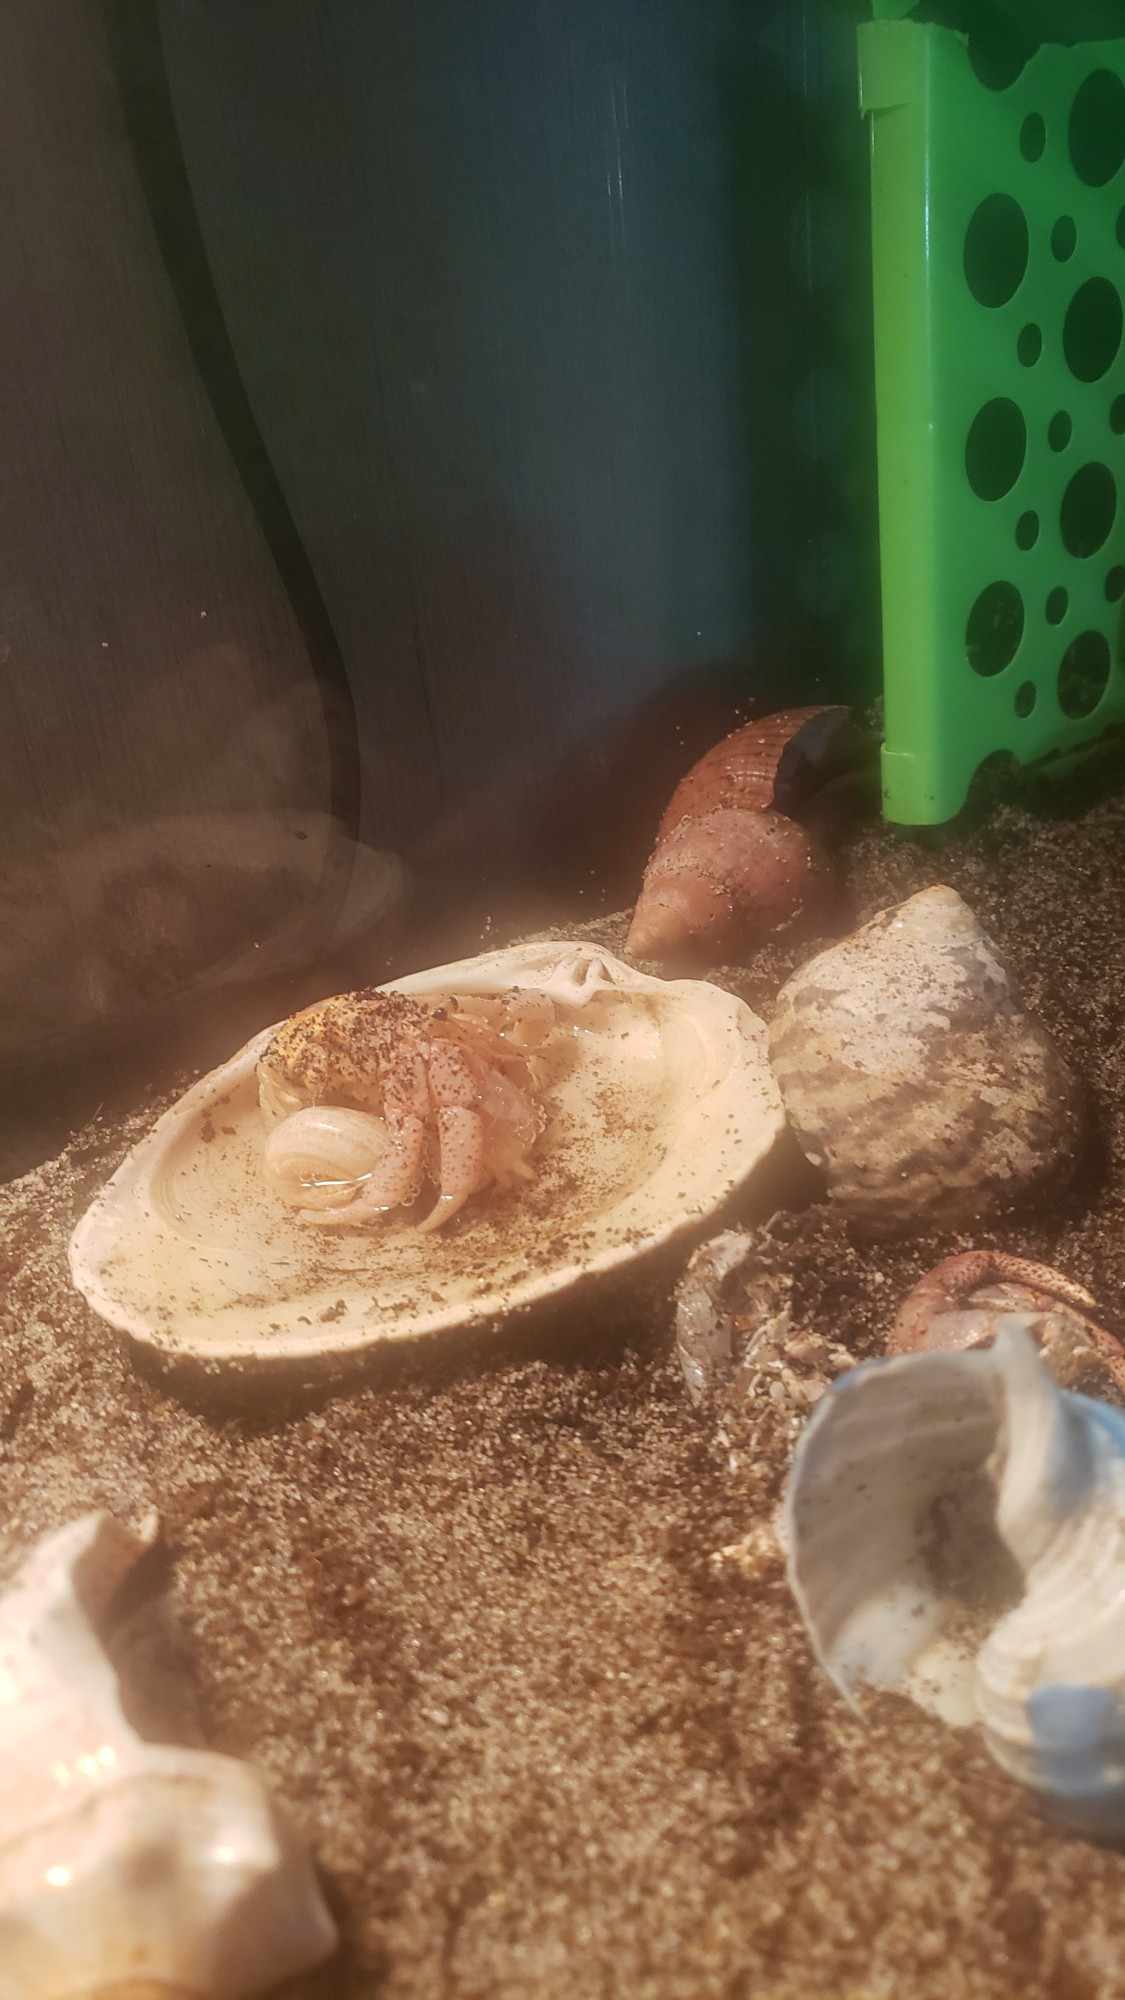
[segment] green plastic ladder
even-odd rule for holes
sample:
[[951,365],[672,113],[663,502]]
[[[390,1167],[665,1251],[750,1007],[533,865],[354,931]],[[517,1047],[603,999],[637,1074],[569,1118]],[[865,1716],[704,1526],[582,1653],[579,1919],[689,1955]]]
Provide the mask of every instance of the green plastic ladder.
[[966,36],[947,27],[900,18],[910,7],[885,0],[880,17],[859,28],[861,100],[871,131],[874,310],[885,691],[884,808],[889,819],[908,824],[942,823],[959,811],[977,767],[999,751],[1026,762],[1076,750],[1125,718],[1122,620],[1125,613],[1125,415],[1122,286],[1125,281],[1125,40],[1041,46],[1007,87],[993,88],[975,73]]

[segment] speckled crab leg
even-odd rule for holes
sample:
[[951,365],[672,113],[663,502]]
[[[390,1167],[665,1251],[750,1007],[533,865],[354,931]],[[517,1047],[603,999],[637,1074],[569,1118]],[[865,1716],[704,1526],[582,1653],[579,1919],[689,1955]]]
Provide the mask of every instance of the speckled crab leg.
[[453,1044],[436,1040],[428,1049],[428,1083],[436,1108],[439,1151],[439,1197],[433,1209],[418,1226],[422,1232],[441,1228],[489,1178],[486,1154],[485,1124],[479,1109],[481,1092],[471,1059]]
[[467,1106],[439,1107],[437,1115],[439,1158],[440,1193],[433,1209],[417,1226],[421,1232],[437,1230],[453,1216],[489,1177],[486,1167],[484,1125],[479,1113]]
[[[950,1313],[965,1305],[975,1291],[992,1281],[1010,1282],[1073,1306],[1084,1313],[1096,1305],[1094,1298],[1081,1285],[1050,1267],[1004,1252],[979,1249],[944,1259],[916,1283],[901,1303],[887,1342],[888,1353],[903,1353],[921,1350],[932,1345],[954,1345],[950,1339],[930,1338],[931,1323],[941,1314]],[[972,1345],[971,1335],[961,1344]]]

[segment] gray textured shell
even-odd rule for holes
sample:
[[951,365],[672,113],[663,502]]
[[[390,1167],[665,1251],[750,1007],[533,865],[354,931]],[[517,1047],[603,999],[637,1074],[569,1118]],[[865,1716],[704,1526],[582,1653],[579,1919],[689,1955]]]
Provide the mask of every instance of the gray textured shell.
[[1014,1201],[1039,1184],[1064,1177],[1074,1162],[1082,1130],[1075,1079],[1043,1029],[1023,1007],[1003,960],[963,900],[948,887],[934,887],[883,913],[805,965],[782,988],[769,1029],[770,1058],[790,1122],[807,1157],[825,1171],[831,1199],[873,1234],[889,1234],[907,1225],[957,1227]]

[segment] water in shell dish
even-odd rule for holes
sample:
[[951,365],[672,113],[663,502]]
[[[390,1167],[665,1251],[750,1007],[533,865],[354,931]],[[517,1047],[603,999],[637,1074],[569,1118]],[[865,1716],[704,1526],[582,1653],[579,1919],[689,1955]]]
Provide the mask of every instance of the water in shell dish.
[[1125,1413],[1055,1384],[1020,1314],[1004,1319],[991,1349],[963,1352],[926,1352],[866,1363],[844,1374],[822,1398],[800,1439],[787,1490],[785,1524],[790,1581],[819,1659],[843,1695],[863,1684],[900,1689],[953,1724],[979,1724],[989,1750],[1008,1772],[1045,1795],[1057,1816],[1081,1830],[1118,1836],[1125,1831]]
[[597,1273],[608,1272],[707,1220],[765,1159],[784,1127],[783,1109],[766,1058],[764,1026],[740,1000],[704,982],[654,980],[585,943],[555,941],[525,945],[413,975],[379,991],[388,1004],[371,1031],[370,995],[344,996],[264,1032],[180,1099],[127,1158],[78,1226],[70,1248],[72,1278],[98,1313],[137,1341],[206,1366],[258,1366],[358,1353],[380,1341],[488,1322]]
[[336,1934],[307,1857],[283,1823],[252,1768],[229,1756],[141,1740],[123,1713],[116,1672],[100,1643],[96,1625],[145,1544],[107,1514],[90,1514],[49,1536],[33,1550],[0,1604],[0,2000],[246,2000],[322,1962],[335,1948]]

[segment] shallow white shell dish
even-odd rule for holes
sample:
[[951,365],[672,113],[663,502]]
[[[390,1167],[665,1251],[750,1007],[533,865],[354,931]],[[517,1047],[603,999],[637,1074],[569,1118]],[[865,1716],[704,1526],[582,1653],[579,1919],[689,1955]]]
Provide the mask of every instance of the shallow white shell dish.
[[509,1191],[493,1187],[469,1202],[451,1225],[427,1234],[399,1214],[362,1227],[325,1228],[301,1216],[262,1170],[265,1131],[254,1070],[276,1031],[266,1030],[178,1101],[127,1159],[78,1225],[70,1250],[73,1280],[99,1314],[139,1342],[202,1364],[260,1366],[357,1353],[381,1341],[486,1322],[632,1260],[692,1227],[701,1227],[767,1156],[785,1126],[780,1098],[766,1059],[764,1026],[740,1000],[704,982],[654,980],[584,942],[554,941],[525,945],[409,976],[386,990],[412,995],[542,993],[554,1004],[556,1027],[537,1056],[546,1079],[539,1095],[547,1120],[534,1152],[535,1179]]
[[123,1714],[116,1673],[97,1636],[95,1622],[145,1546],[108,1515],[91,1513],[39,1543],[0,1602],[0,2000],[244,2000],[318,1964],[335,1949],[336,1934],[309,1863],[248,1765],[216,1753],[142,1741]]
[[1011,1316],[988,1351],[925,1353],[863,1364],[840,1378],[820,1401],[800,1440],[787,1489],[785,1523],[790,1581],[820,1661],[844,1696],[861,1684],[898,1688],[954,1724],[979,1723],[989,1750],[1008,1772],[1045,1795],[1058,1815],[1084,1831],[1125,1832],[1125,1413],[1057,1387],[1018,1315]]

